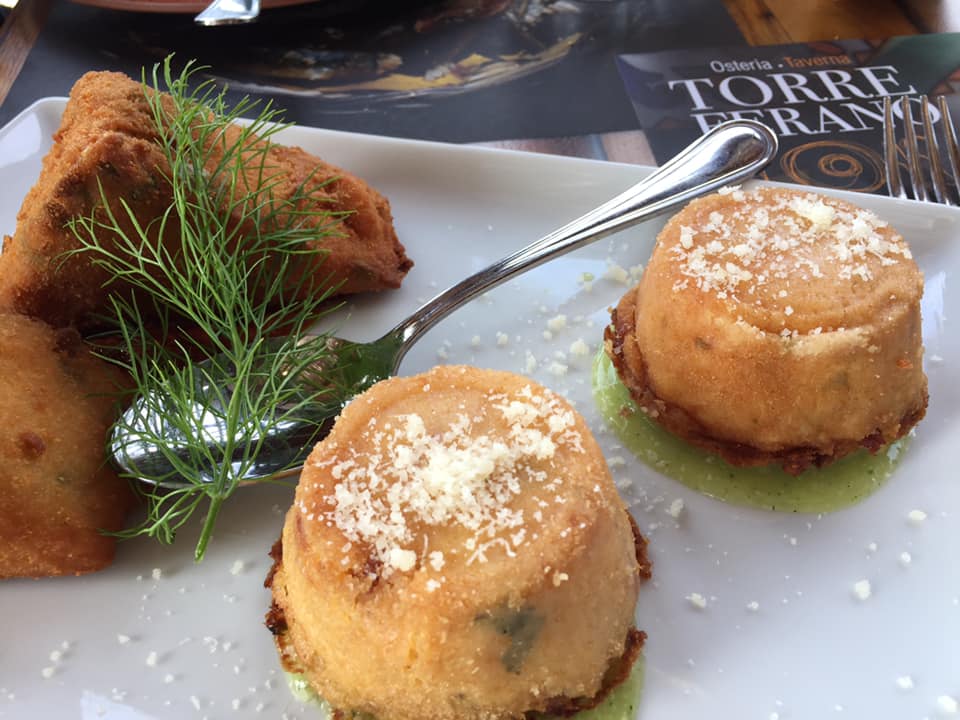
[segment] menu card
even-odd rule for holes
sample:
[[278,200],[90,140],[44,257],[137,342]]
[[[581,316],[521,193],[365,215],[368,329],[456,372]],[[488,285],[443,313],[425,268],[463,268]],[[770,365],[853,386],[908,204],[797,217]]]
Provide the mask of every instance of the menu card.
[[[724,120],[750,117],[768,124],[780,137],[780,153],[763,174],[769,179],[865,192],[886,193],[882,147],[883,99],[922,95],[945,95],[953,117],[960,121],[960,32],[889,38],[883,41],[856,40],[750,47],[742,46],[620,55],[617,60],[621,77],[657,162],[665,161],[697,137]],[[913,104],[918,133],[923,134],[918,103]],[[939,113],[933,111],[935,127],[940,121]]]

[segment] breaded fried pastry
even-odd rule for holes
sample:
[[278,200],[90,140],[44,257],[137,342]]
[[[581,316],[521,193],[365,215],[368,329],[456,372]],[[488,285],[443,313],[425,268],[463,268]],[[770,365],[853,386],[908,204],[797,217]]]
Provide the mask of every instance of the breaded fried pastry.
[[287,667],[303,673],[313,688],[337,710],[368,712],[379,720],[487,720],[519,718],[532,711],[571,712],[596,702],[628,672],[644,638],[633,626],[639,584],[649,573],[644,544],[616,491],[603,457],[583,419],[560,397],[520,375],[448,365],[417,376],[383,381],[350,403],[327,438],[316,446],[301,476],[293,507],[288,512],[271,579],[274,605],[268,617]]
[[120,530],[134,496],[126,481],[117,477],[108,466],[105,455],[106,431],[114,419],[117,400],[124,381],[124,373],[90,354],[75,331],[54,329],[24,316],[0,313],[0,578],[80,574],[102,569],[113,560],[115,539],[100,532]]
[[666,224],[640,283],[622,298],[607,330],[607,350],[638,406],[668,430],[736,465],[780,464],[790,473],[826,464],[861,447],[874,451],[904,435],[923,417],[927,403],[927,382],[923,371],[920,306],[924,280],[902,236],[874,214],[842,201],[804,191],[761,187],[750,191],[736,189],[694,201]]
[[[99,72],[85,74],[74,86],[51,151],[44,159],[41,175],[21,206],[14,236],[5,240],[0,262],[0,307],[38,317],[56,326],[96,324],[95,314],[110,310],[105,297],[121,285],[88,262],[84,255],[63,256],[79,244],[66,224],[72,217],[89,216],[100,200],[102,187],[115,216],[128,231],[131,227],[120,202],[128,204],[141,225],[156,233],[156,220],[171,203],[169,171],[159,147],[153,119],[142,85],[119,73]],[[271,189],[275,203],[287,201],[303,182],[320,208],[339,215],[327,221],[333,232],[307,244],[311,252],[301,255],[296,278],[307,278],[301,292],[316,292],[333,285],[340,294],[396,288],[412,265],[395,233],[388,201],[358,178],[297,148],[270,145],[264,174],[272,178]],[[166,226],[163,243],[176,256],[179,228],[172,222]],[[245,167],[248,186],[259,188],[260,168]],[[109,245],[113,238],[105,234],[99,242]]]

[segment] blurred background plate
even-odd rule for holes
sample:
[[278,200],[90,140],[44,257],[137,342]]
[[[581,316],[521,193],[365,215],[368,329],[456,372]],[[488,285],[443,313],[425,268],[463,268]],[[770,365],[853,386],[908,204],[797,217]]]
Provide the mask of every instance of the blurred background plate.
[[[74,2],[86,5],[109,9],[139,12],[166,13],[196,13],[201,11],[209,4],[209,0],[74,0]],[[302,4],[314,1],[312,0],[261,0],[261,7],[265,9]]]

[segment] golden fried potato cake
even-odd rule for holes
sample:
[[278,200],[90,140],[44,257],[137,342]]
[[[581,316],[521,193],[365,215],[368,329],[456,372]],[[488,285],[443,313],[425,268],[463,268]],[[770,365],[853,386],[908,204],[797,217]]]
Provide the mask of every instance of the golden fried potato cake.
[[302,256],[297,279],[302,275],[312,279],[303,292],[317,292],[328,285],[335,286],[337,294],[350,294],[398,288],[413,263],[406,255],[394,229],[390,204],[386,198],[357,177],[335,166],[325,163],[298,147],[288,147],[274,144],[269,148],[267,171],[282,177],[284,181],[272,190],[278,200],[288,200],[302,182],[319,204],[342,217],[331,228],[331,234],[310,242],[309,247],[316,252]]
[[571,711],[599,699],[628,670],[644,637],[633,626],[640,581],[650,573],[642,542],[619,496],[600,450],[582,418],[563,399],[526,378],[511,373],[448,365],[416,376],[385,380],[352,401],[308,460],[287,518],[271,579],[274,606],[267,618],[287,665],[303,672],[315,690],[336,709],[367,712],[381,720],[457,720],[517,718],[529,711]]
[[123,372],[90,354],[74,330],[55,330],[38,321],[16,314],[0,314],[0,578],[80,574],[99,570],[110,564],[114,555],[115,539],[101,534],[101,530],[119,531],[134,498],[128,483],[110,470],[105,456],[106,432],[112,421],[125,379]]
[[[15,236],[6,239],[0,258],[0,311],[16,312],[36,317],[55,327],[76,326],[86,328],[98,325],[97,314],[110,313],[109,294],[122,287],[102,269],[95,266],[86,254],[76,254],[67,259],[64,254],[78,247],[78,242],[66,225],[71,218],[90,215],[100,196],[101,186],[111,202],[111,209],[127,233],[132,232],[131,222],[123,213],[121,198],[136,197],[135,206],[139,218],[158,217],[171,202],[157,163],[162,161],[158,148],[151,142],[114,132],[107,132],[92,140],[86,151],[75,156],[65,152],[60,155],[64,164],[46,162],[39,182],[28,194],[19,212]],[[107,246],[115,241],[115,236],[104,231],[99,238]]]
[[[71,217],[89,216],[101,200],[101,186],[115,216],[130,230],[121,203],[127,203],[143,228],[149,226],[171,204],[169,169],[159,148],[152,115],[141,84],[119,73],[100,72],[84,74],[73,88],[51,151],[44,159],[40,178],[22,204],[13,238],[6,238],[0,260],[0,307],[34,316],[56,326],[74,324],[85,328],[97,324],[96,314],[109,311],[107,296],[124,286],[89,263],[84,255],[63,256],[79,245],[66,224]],[[412,265],[394,231],[389,201],[360,179],[297,148],[269,145],[264,168],[244,166],[248,187],[260,188],[261,172],[271,179],[272,201],[282,207],[302,183],[313,192],[314,206],[335,214],[332,218],[310,220],[318,229],[318,239],[310,242],[291,282],[304,295],[335,287],[338,294],[397,288]],[[179,240],[178,224],[168,223],[162,241],[175,257]],[[108,246],[116,240],[106,233],[98,240]],[[234,127],[232,139],[241,132]]]
[[849,203],[801,190],[759,188],[748,191],[738,189],[696,200],[672,219],[661,233],[641,281],[622,298],[606,331],[607,351],[638,405],[665,428],[739,466],[779,463],[791,474],[830,462],[862,446],[874,451],[905,434],[923,417],[927,403],[927,381],[923,371],[920,304],[924,280],[903,238],[882,219]]

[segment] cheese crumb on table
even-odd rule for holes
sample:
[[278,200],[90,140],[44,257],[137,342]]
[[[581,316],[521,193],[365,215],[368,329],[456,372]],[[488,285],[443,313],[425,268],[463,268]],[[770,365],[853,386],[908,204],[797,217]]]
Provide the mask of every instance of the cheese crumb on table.
[[528,350],[525,354],[525,370],[527,374],[531,374],[536,370],[538,366],[538,362],[535,356]]
[[564,314],[559,314],[547,320],[547,328],[552,332],[557,332],[567,327],[567,316]]
[[957,714],[960,707],[957,700],[951,696],[947,695],[942,695],[937,698],[937,706],[941,714],[953,716]]
[[608,261],[608,266],[604,275],[605,279],[611,280],[620,284],[628,284],[630,280],[630,276],[627,270],[620,265],[612,261]]
[[853,584],[853,593],[856,598],[861,601],[865,601],[871,597],[872,591],[870,580],[864,579]]
[[921,525],[927,518],[927,513],[919,509],[913,509],[907,515],[907,519],[910,524],[917,526]]
[[691,605],[696,608],[701,610],[707,608],[707,601],[705,597],[699,593],[694,592],[685,597]]
[[914,683],[912,677],[908,675],[904,675],[906,676],[901,676],[896,679],[896,684],[899,689],[904,690],[910,690],[914,688]]
[[570,354],[576,357],[587,357],[590,353],[589,345],[581,338],[579,338],[572,343],[569,349]]

